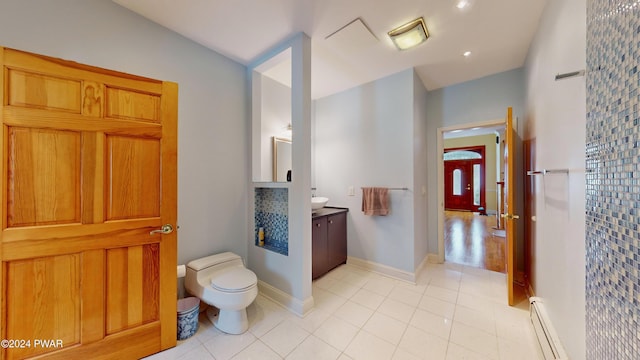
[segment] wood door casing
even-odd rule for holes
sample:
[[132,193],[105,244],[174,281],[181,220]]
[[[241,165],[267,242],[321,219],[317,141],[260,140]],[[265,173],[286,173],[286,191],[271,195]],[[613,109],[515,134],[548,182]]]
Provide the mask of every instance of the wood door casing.
[[[528,287],[534,289],[535,281],[533,277],[533,270],[536,264],[535,251],[536,228],[535,226],[536,204],[535,200],[536,196],[535,181],[535,176],[524,176],[524,217],[523,221],[524,231],[524,265],[526,282]],[[533,171],[537,168],[536,159],[536,139],[532,138],[523,142],[524,162],[524,169]]]
[[505,200],[504,219],[507,248],[507,286],[508,304],[512,307],[515,303],[514,297],[515,289],[514,275],[515,273],[515,229],[516,223],[514,218],[515,212],[515,133],[513,126],[512,113],[512,109],[510,106],[507,111],[505,134],[504,163],[504,186]]
[[[3,339],[31,339],[30,347],[1,349],[0,357],[4,359],[28,358],[43,355],[52,358],[139,358],[176,345],[176,296],[175,275],[177,234],[149,235],[150,231],[168,223],[175,226],[177,215],[177,85],[0,47],[1,84],[0,88],[3,160],[0,164],[2,187],[0,250],[1,335]],[[62,340],[61,347],[36,346],[34,339]]]

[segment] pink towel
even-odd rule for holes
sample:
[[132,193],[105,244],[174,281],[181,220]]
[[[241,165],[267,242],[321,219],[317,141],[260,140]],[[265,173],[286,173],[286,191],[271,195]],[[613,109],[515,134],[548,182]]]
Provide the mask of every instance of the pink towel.
[[363,192],[362,205],[362,210],[365,215],[374,215],[385,216],[389,214],[388,188],[376,187],[362,188]]

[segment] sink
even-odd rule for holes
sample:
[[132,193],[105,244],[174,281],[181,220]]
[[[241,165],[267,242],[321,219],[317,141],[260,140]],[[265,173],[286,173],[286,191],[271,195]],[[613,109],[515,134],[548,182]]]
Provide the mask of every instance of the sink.
[[311,204],[312,211],[313,210],[317,210],[322,208],[326,205],[329,200],[328,198],[324,197],[312,197]]

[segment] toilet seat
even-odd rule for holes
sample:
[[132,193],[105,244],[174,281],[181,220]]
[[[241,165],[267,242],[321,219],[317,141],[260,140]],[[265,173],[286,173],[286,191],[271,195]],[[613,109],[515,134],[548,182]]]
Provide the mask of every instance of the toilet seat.
[[257,277],[252,271],[242,267],[237,267],[235,268],[229,269],[215,274],[211,280],[211,286],[216,290],[230,293],[241,292],[253,287],[257,284]]

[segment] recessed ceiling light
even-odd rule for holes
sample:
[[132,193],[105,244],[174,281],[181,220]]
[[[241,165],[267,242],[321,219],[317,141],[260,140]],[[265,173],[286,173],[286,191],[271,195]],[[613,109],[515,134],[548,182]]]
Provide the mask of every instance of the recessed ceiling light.
[[469,57],[471,54],[471,52],[469,51],[467,51],[463,53],[464,58],[465,57]]
[[469,4],[469,1],[467,0],[461,0],[457,2],[456,6],[458,9],[462,9],[466,8]]

